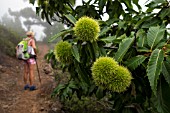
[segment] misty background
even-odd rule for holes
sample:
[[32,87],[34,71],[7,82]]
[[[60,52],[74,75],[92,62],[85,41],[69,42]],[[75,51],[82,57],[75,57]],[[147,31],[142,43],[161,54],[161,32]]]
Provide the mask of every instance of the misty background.
[[35,37],[37,41],[47,41],[49,37],[53,36],[55,34],[64,29],[64,25],[62,23],[56,22],[52,22],[53,26],[49,25],[48,23],[43,20],[42,20],[40,16],[36,15],[35,10],[36,12],[36,3],[33,7],[33,5],[29,3],[29,0],[6,0],[1,2],[1,7],[0,20],[0,24],[9,29],[16,32],[22,36],[20,37],[23,37],[25,32],[29,30],[35,32]]

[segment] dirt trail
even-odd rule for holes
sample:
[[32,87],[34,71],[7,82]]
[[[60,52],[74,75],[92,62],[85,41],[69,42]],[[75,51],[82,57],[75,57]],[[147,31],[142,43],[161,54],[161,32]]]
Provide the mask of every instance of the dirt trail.
[[[54,86],[55,86],[54,77],[44,73],[44,67],[49,65],[44,61],[43,57],[48,50],[48,49],[47,45],[42,44],[38,44],[39,49],[39,53],[38,58],[37,60],[41,77],[42,81],[42,84],[40,85],[36,68],[35,69],[35,85],[39,88],[35,91],[23,90],[24,83],[22,78],[23,72],[23,64],[19,61],[13,58],[7,57],[8,56],[2,57],[0,64],[0,113],[57,113],[61,112],[61,106],[59,102],[55,101],[55,105],[49,97],[50,94]],[[2,61],[3,58],[3,63]]]

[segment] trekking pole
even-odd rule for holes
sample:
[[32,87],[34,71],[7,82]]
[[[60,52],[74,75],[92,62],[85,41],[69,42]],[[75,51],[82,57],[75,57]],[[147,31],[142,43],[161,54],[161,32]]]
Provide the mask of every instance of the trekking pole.
[[35,58],[37,70],[39,79],[40,84],[41,84],[41,80],[39,71],[38,64],[36,58]]

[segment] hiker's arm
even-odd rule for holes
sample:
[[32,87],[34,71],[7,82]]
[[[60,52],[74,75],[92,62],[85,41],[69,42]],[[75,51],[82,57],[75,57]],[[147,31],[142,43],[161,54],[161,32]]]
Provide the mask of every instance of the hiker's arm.
[[17,45],[15,48],[16,52],[18,48],[18,47]]

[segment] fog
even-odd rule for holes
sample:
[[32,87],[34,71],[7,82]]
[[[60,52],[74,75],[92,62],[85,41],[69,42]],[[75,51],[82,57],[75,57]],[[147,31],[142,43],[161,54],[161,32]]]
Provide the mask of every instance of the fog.
[[1,9],[0,17],[4,15],[6,13],[7,13],[9,8],[14,11],[18,11],[26,7],[32,7],[34,9],[36,8],[31,4],[29,4],[29,0],[1,0],[0,11]]
[[[30,1],[28,0],[1,0],[0,11],[1,11],[0,16],[1,17],[5,15],[5,14],[9,15],[8,12],[9,9],[13,11],[20,11],[20,10],[25,8],[27,7],[31,7],[35,12],[35,6],[34,6],[28,2]],[[32,26],[32,28],[30,29],[28,29],[34,31],[36,35],[35,38],[38,40],[43,40],[40,38],[46,35],[42,32],[43,30],[43,28],[38,26]],[[28,31],[28,30],[23,24],[23,28],[26,30],[24,31]],[[21,23],[23,23],[24,19],[21,19]]]

